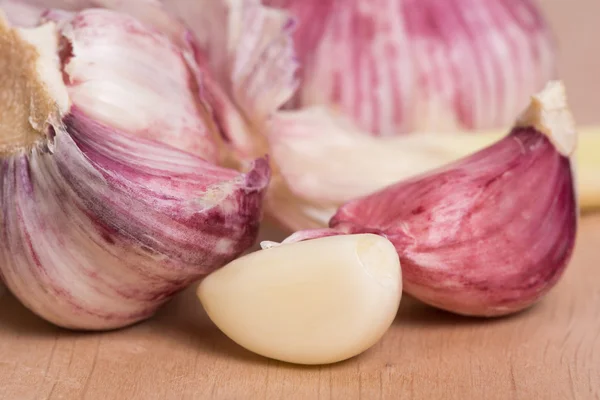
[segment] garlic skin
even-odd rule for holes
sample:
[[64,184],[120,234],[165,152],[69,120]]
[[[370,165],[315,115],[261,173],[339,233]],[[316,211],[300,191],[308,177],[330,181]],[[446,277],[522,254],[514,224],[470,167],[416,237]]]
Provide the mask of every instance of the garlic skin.
[[352,122],[342,115],[332,113],[322,107],[314,107],[297,111],[279,112],[270,119],[270,153],[278,172],[267,194],[267,202],[270,214],[286,227],[296,231],[308,228],[317,229],[326,226],[339,207],[350,200],[368,195],[396,182],[443,166],[462,157],[480,150],[502,138],[505,133],[440,135],[435,133],[418,133],[394,137],[376,138],[356,129]]
[[23,304],[45,319],[59,326],[75,329],[100,330],[119,328],[149,317],[176,292],[235,258],[254,243],[262,214],[262,201],[271,173],[266,159],[260,159],[248,164],[246,174],[213,165],[218,150],[212,130],[216,125],[199,89],[201,77],[189,33],[158,8],[136,8],[139,20],[129,14],[105,9],[92,9],[73,13],[62,11],[44,12],[45,24],[33,29],[13,29],[0,17],[0,51],[3,55],[0,71],[0,224],[0,279]]
[[265,0],[266,5],[285,9],[297,18],[294,40],[302,67],[301,86],[293,106],[297,108],[318,105],[326,105],[352,118],[359,128],[374,135],[388,136],[417,131],[488,129],[508,125],[525,106],[530,95],[542,89],[546,82],[555,77],[556,69],[554,42],[548,26],[533,1],[464,0],[451,2],[425,0]]
[[197,38],[196,47],[201,53],[196,55],[203,73],[204,91],[227,147],[222,150],[228,152],[227,163],[235,166],[268,153],[269,149],[265,132],[267,124],[273,113],[290,100],[299,85],[296,76],[298,65],[291,38],[295,24],[289,13],[263,6],[260,0],[160,0],[166,9],[186,22]]
[[[8,0],[0,0],[0,7],[11,24],[16,26],[33,28],[37,26],[44,9],[50,6],[48,5],[39,4],[45,2],[42,0],[38,1]],[[65,1],[64,7],[68,6],[68,1]]]
[[[291,36],[295,25],[294,21],[287,12],[264,6],[260,0],[10,0],[0,0],[0,6],[7,14],[8,19],[18,26],[36,26],[40,19],[60,20],[65,12],[79,11],[92,7],[111,9],[129,15],[158,30],[184,51],[183,56],[199,82],[204,112],[209,115],[202,117],[211,133],[198,140],[205,146],[200,154],[203,158],[211,160],[211,154],[218,157],[218,163],[239,169],[246,168],[248,163],[269,153],[268,143],[264,133],[267,121],[275,111],[291,99],[298,86],[296,75],[298,66]],[[209,150],[210,136],[219,138]],[[186,102],[183,96],[175,101]],[[102,42],[92,37],[100,47]],[[172,74],[162,74],[166,78]]]
[[301,66],[299,90],[285,111],[277,113],[270,121],[268,139],[276,170],[267,198],[267,212],[289,230],[324,228],[337,208],[346,202],[397,182],[440,167],[483,148],[502,136],[475,138],[465,132],[505,128],[526,105],[531,94],[537,92],[556,74],[555,45],[547,24],[531,0],[504,1],[360,0],[265,0],[265,4],[288,11],[296,17],[294,43]]
[[[328,222],[340,206],[356,198],[365,196],[401,181],[442,167],[494,144],[506,135],[504,131],[466,132],[447,135],[431,132],[420,132],[394,137],[376,138],[357,131],[350,121],[342,115],[329,112],[320,106],[297,111],[280,112],[271,119],[270,155],[278,169],[267,194],[268,212],[290,230],[317,229],[328,226]],[[598,209],[600,202],[600,157],[596,154],[600,148],[600,127],[588,126],[578,128],[578,140],[580,145],[573,157],[577,165],[577,187],[580,208],[585,211]]]
[[572,117],[567,105],[564,88],[561,82],[551,82],[543,91],[533,97],[530,105],[507,137],[487,148],[438,170],[392,185],[374,194],[352,201],[341,207],[330,222],[333,231],[354,233],[379,231],[393,243],[400,256],[406,292],[431,305],[460,314],[479,316],[497,316],[515,312],[531,306],[556,284],[568,264],[575,244],[578,216],[577,194],[575,189],[574,168],[571,158],[575,150],[577,137]]
[[205,278],[198,288],[198,295],[211,320],[230,338],[247,349],[264,356],[287,362],[303,364],[324,364],[337,362],[358,355],[376,343],[388,329],[397,313],[402,291],[400,266],[394,246],[382,236],[368,234],[322,238],[278,246],[243,256]]

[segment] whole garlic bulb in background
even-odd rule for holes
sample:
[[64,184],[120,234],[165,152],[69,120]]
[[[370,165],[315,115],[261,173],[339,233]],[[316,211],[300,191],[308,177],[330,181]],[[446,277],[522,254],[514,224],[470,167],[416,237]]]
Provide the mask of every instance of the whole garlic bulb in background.
[[294,108],[325,105],[338,109],[353,120],[361,130],[373,135],[390,136],[417,131],[445,131],[461,129],[482,129],[503,127],[510,124],[527,103],[530,96],[543,88],[546,82],[555,77],[554,45],[547,25],[531,0],[470,0],[448,1],[426,0],[263,0],[266,5],[287,9],[297,20],[294,40],[301,66],[301,86],[293,104]]
[[[431,0],[263,0],[264,4],[289,11],[295,18],[295,23],[287,27],[294,30],[294,45],[299,63],[299,90],[285,108],[268,118],[259,105],[266,104],[267,111],[273,109],[270,99],[277,103],[292,94],[295,85],[290,73],[296,71],[298,63],[285,51],[263,52],[259,58],[271,60],[268,75],[281,77],[266,85],[239,84],[233,65],[224,69],[221,57],[213,57],[213,70],[221,71],[214,79],[221,83],[210,97],[232,99],[234,106],[226,100],[215,109],[229,143],[236,150],[234,159],[249,159],[266,152],[271,155],[273,176],[266,198],[266,211],[289,230],[325,227],[341,205],[404,179],[428,172],[495,143],[529,100],[555,73],[555,56],[552,35],[540,12],[531,0],[500,1],[486,0],[435,1]],[[592,127],[580,130],[580,147],[577,153],[577,182],[581,208],[594,208],[600,206],[600,160],[595,149],[600,148],[600,132]],[[227,40],[211,41],[222,22],[218,19],[207,18],[203,10],[220,8],[237,0],[161,0],[166,7],[188,23],[210,54],[231,46]],[[247,102],[245,93],[267,92],[269,86],[289,88],[263,97],[266,103]]]
[[[235,258],[254,243],[262,214],[262,200],[271,174],[265,158],[245,163],[246,174],[218,166],[221,126],[214,109],[218,105],[201,90],[210,78],[210,63],[189,31],[152,1],[43,1],[43,5],[67,8],[47,11],[35,8],[40,2],[30,1],[27,14],[12,7],[10,0],[0,3],[10,20],[37,27],[29,29],[13,28],[0,16],[0,180],[0,278],[19,300],[40,316],[60,326],[79,329],[107,329],[121,327],[149,317],[177,291]],[[223,9],[226,19],[220,36],[231,39],[227,62],[237,64],[237,76],[245,83],[267,78],[251,63],[255,52],[260,53],[275,42],[284,47],[288,40],[286,15],[270,12],[254,1]],[[230,34],[242,26],[247,34],[243,37]],[[111,8],[83,9],[91,5]],[[248,97],[248,104],[261,98]]]
[[554,47],[551,34],[539,11],[530,0],[505,1],[485,0],[438,1],[432,0],[324,0],[264,0],[265,4],[286,9],[298,19],[294,39],[300,62],[300,89],[285,111],[274,116],[268,138],[277,171],[267,198],[269,211],[286,226],[294,230],[326,226],[329,219],[340,205],[406,178],[434,169],[495,142],[503,135],[498,132],[477,137],[464,131],[507,127],[528,101],[555,73]]

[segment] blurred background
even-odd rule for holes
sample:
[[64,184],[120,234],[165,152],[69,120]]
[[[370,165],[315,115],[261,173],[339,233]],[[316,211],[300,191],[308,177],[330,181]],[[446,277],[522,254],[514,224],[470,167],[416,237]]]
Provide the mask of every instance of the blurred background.
[[559,57],[558,55],[560,73],[567,87],[570,102],[577,120],[578,124],[596,124],[600,123],[600,72],[600,36],[598,32],[600,20],[600,0],[538,0],[542,7],[548,21],[557,36]]

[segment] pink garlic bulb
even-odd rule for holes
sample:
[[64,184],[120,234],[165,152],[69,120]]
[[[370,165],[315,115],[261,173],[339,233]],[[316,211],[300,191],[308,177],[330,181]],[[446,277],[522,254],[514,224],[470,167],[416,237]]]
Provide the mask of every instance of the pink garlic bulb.
[[267,198],[267,211],[290,230],[324,227],[337,208],[348,201],[368,194],[399,181],[431,170],[481,149],[501,137],[501,132],[490,134],[471,134],[467,132],[491,128],[505,130],[527,103],[531,95],[539,91],[556,73],[555,51],[551,33],[540,12],[530,0],[501,1],[487,0],[436,1],[432,0],[265,0],[265,4],[287,10],[296,17],[294,41],[300,65],[300,87],[293,100],[270,120],[267,136],[276,171]]
[[355,121],[359,128],[374,135],[388,136],[417,131],[496,128],[509,125],[526,104],[531,94],[541,90],[547,81],[555,77],[554,46],[550,32],[540,12],[532,0],[469,0],[449,1],[427,0],[265,0],[264,4],[285,9],[298,19],[294,39],[301,66],[301,86],[293,104],[294,108],[324,105],[340,110]]
[[[200,45],[188,29],[151,0],[121,2],[116,0],[43,2],[66,9],[41,10],[35,1],[19,4],[31,6],[25,14],[10,6],[11,0],[0,2],[10,21],[19,21],[32,28],[13,27],[0,15],[0,226],[0,279],[23,304],[50,322],[67,328],[100,330],[123,327],[149,317],[175,293],[237,257],[255,242],[262,214],[262,202],[270,176],[268,161],[263,157],[242,164],[245,173],[219,166],[222,126],[209,93],[204,91],[212,72]],[[228,23],[221,24],[222,36],[229,37],[237,50],[227,54],[227,63],[248,58],[286,37],[287,16],[268,12],[258,3],[225,9]],[[236,72],[247,81],[265,79],[253,65],[245,62]],[[243,36],[231,36],[241,25],[234,20],[239,17],[248,32]],[[261,101],[259,97],[248,98],[248,104]],[[232,113],[240,113],[228,98]],[[243,126],[235,132],[243,138]]]

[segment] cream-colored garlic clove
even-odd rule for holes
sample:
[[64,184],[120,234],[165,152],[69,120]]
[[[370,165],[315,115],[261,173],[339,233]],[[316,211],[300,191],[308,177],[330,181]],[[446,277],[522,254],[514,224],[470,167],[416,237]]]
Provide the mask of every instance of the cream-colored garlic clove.
[[211,320],[230,338],[250,351],[278,360],[302,364],[323,364],[337,362],[358,355],[376,343],[388,329],[396,315],[402,292],[400,263],[394,247],[386,238],[372,234],[327,237],[297,243],[280,245],[250,254],[236,260],[207,277],[198,287],[198,295]]

